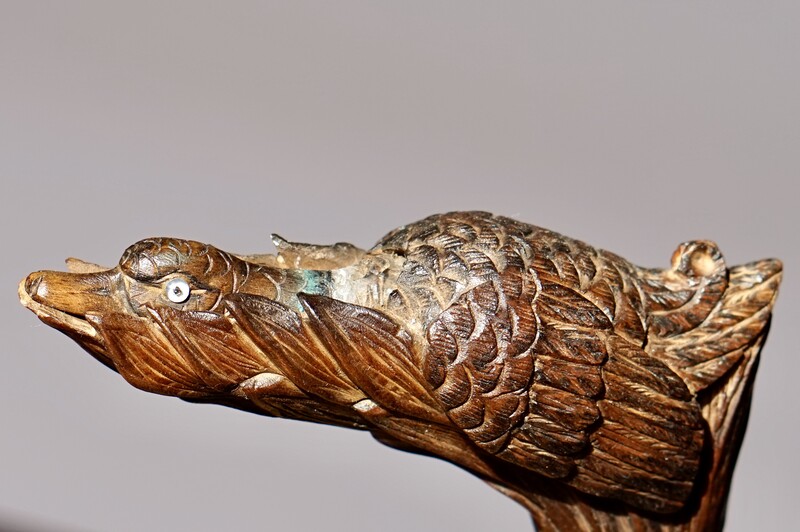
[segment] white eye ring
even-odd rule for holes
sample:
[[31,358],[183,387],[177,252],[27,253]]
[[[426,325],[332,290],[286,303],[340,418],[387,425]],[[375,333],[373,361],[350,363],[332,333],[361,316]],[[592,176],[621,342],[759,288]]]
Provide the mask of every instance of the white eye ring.
[[190,287],[187,281],[181,278],[176,278],[167,282],[165,286],[165,292],[168,299],[174,303],[184,303],[189,299],[191,291]]

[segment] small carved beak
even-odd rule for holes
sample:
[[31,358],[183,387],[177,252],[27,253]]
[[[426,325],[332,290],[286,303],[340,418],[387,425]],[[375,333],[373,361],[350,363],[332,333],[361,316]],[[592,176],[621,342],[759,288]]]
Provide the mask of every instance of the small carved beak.
[[119,275],[113,270],[89,273],[71,273],[51,271],[41,271],[30,274],[24,282],[24,291],[36,302],[52,309],[58,310],[77,317],[84,318],[87,313],[101,313],[121,308],[115,288],[119,281]]
[[118,312],[125,307],[126,302],[120,299],[125,292],[121,288],[122,281],[120,272],[116,269],[105,270],[93,264],[67,260],[71,273],[52,271],[39,271],[32,273],[20,282],[18,291],[20,302],[46,324],[68,335],[106,366],[115,369],[114,365],[108,356],[104,340],[87,316],[109,312]]
[[102,313],[110,311],[119,311],[124,308],[124,302],[119,300],[120,273],[115,269],[99,271],[86,271],[79,273],[72,273],[52,271],[39,271],[32,273],[19,284],[19,295],[21,303],[36,314],[44,322],[66,333],[96,339],[97,333],[86,319],[87,314]]

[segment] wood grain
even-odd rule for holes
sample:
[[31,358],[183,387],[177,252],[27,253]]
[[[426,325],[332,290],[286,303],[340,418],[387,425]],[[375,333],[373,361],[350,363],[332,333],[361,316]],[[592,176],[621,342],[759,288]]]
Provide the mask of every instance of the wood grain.
[[[235,255],[198,242],[166,238],[145,239],[128,248],[116,268],[105,269],[74,260],[72,273],[35,271],[20,286],[20,300],[47,324],[64,332],[139,389],[201,402],[214,402],[264,414],[369,430],[379,441],[400,449],[437,456],[469,470],[528,508],[538,530],[716,530],[722,527],[733,468],[744,431],[755,372],[781,278],[781,262],[769,259],[729,269],[716,245],[707,241],[685,242],[677,248],[667,269],[639,268],[620,257],[548,230],[482,212],[456,212],[430,217],[392,231],[368,251],[341,243],[330,246],[292,243],[274,235],[278,255]],[[168,282],[182,279],[191,290],[184,302],[173,302],[164,291]]]

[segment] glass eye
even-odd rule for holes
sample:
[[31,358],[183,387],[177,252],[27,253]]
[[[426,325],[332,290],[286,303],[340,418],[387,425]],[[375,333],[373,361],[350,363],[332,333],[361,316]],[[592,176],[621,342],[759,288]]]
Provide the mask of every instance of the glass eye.
[[186,280],[179,278],[175,278],[166,283],[165,289],[166,295],[169,300],[174,303],[184,303],[189,299],[191,290],[189,285]]

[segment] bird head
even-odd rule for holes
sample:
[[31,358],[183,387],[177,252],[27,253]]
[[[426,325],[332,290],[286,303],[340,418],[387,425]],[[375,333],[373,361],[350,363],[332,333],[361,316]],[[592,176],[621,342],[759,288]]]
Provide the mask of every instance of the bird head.
[[124,313],[146,316],[149,308],[154,309],[166,307],[182,310],[212,311],[218,306],[223,296],[247,288],[253,290],[242,278],[246,276],[247,265],[237,257],[202,243],[172,238],[152,238],[137,242],[126,249],[116,267],[108,269],[76,259],[67,259],[68,272],[52,271],[38,271],[30,274],[20,285],[20,296],[23,304],[38,314],[44,312],[61,321],[60,330],[86,332],[86,316],[107,313]]
[[[275,297],[276,287],[270,275],[250,275],[259,267],[212,246],[193,241],[170,238],[151,238],[137,242],[126,249],[117,266],[108,269],[76,259],[67,259],[68,271],[38,271],[31,274],[19,284],[20,301],[47,324],[69,336],[104,364],[121,373],[129,382],[145,390],[172,395],[198,396],[210,386],[175,345],[175,338],[169,336],[164,320],[178,316],[219,316],[225,296],[243,292],[269,297]],[[176,371],[165,372],[162,365]]]

